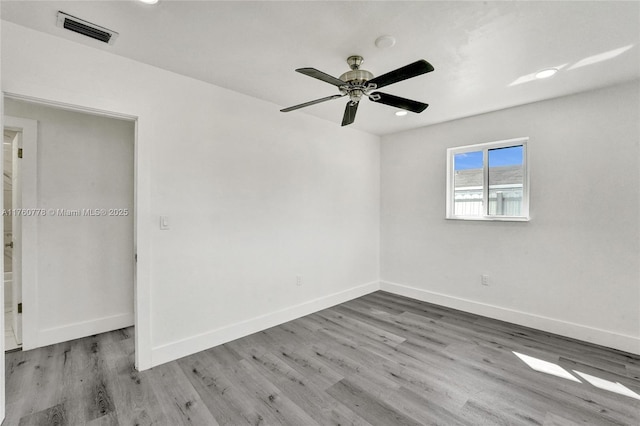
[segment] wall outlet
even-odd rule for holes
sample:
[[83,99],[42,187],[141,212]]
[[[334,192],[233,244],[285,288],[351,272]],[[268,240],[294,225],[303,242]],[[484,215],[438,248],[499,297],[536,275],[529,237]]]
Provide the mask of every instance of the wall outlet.
[[482,274],[484,275],[481,275],[481,284],[484,286],[489,286],[489,277],[490,276]]
[[303,279],[302,275],[296,275],[296,284],[297,286],[301,286],[303,282]]

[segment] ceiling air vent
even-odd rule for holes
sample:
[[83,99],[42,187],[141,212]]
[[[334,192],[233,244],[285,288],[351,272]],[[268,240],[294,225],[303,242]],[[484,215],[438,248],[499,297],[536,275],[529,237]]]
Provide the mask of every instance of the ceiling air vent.
[[108,44],[113,44],[119,33],[108,29],[73,16],[67,14],[63,12],[59,11],[57,17],[57,26],[58,26],[83,35]]

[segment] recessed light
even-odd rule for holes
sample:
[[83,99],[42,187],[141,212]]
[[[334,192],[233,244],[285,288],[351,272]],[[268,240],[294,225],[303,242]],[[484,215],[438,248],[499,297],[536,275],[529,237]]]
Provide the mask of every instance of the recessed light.
[[548,78],[554,75],[558,72],[558,68],[549,68],[540,71],[536,73],[535,78],[540,79]]
[[138,0],[143,3],[152,5],[158,3],[159,0]]
[[396,110],[395,115],[401,117],[399,116],[404,116],[408,114],[408,112],[404,110],[399,110],[401,111],[397,111]]

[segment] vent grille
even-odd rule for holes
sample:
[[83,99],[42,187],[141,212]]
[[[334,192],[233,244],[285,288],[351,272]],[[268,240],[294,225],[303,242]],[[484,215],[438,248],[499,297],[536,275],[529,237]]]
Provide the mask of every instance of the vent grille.
[[65,18],[63,26],[64,28],[84,35],[106,43],[108,43],[111,38],[111,34],[107,32],[99,30],[95,28],[89,26],[77,21],[67,18]]
[[108,29],[59,11],[57,22],[58,26],[91,38],[108,44],[113,44],[118,33]]

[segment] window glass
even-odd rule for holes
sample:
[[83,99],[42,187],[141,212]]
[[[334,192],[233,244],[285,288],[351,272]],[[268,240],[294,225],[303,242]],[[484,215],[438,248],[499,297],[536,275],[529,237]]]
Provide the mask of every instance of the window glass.
[[488,214],[499,216],[522,216],[524,171],[523,162],[523,146],[518,146],[506,147],[488,150],[488,180],[489,184],[488,203]]
[[454,155],[454,214],[460,216],[483,216],[483,151],[471,151]]

